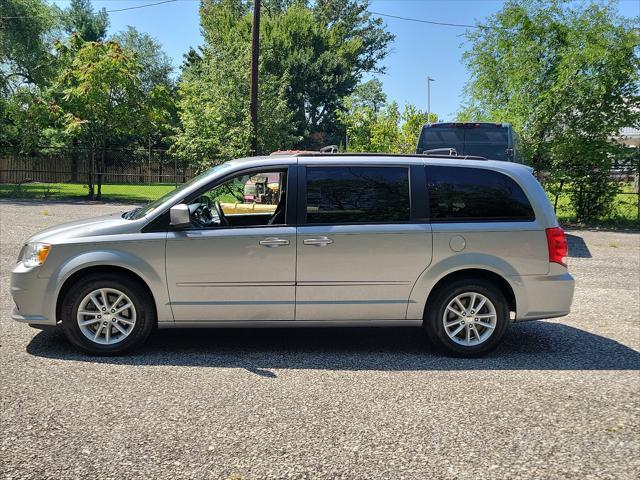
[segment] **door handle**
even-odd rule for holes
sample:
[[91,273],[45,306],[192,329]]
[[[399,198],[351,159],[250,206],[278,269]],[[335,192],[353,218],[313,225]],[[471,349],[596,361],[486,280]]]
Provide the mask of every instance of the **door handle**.
[[333,240],[325,236],[326,237],[312,238],[304,239],[303,242],[304,246],[305,245],[326,246],[333,243]]
[[259,244],[263,246],[272,247],[276,247],[290,244],[290,241],[286,239],[282,239],[273,237],[270,237],[263,240],[259,241]]

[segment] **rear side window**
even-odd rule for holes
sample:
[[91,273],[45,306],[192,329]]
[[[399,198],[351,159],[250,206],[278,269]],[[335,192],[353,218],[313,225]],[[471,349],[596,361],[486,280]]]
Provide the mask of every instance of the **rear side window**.
[[427,183],[431,216],[432,221],[531,221],[535,219],[533,208],[519,185],[511,178],[501,173],[489,170],[465,167],[427,166]]
[[408,221],[410,217],[409,185],[408,168],[404,167],[308,167],[306,171],[307,179],[307,193],[306,220],[307,224],[320,223],[338,224],[343,223],[380,223]]

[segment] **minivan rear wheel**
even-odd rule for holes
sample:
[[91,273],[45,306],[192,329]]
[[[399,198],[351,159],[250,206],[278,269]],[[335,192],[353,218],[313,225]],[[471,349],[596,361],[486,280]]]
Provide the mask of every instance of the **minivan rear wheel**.
[[433,293],[435,298],[429,300],[425,313],[424,326],[430,338],[440,345],[446,348],[448,352],[458,356],[476,357],[489,352],[499,344],[510,324],[508,303],[503,293],[493,284],[483,279],[457,280]]
[[138,346],[145,341],[153,328],[155,318],[152,300],[144,287],[134,280],[112,274],[94,274],[82,278],[69,290],[62,303],[61,313],[63,330],[68,340],[75,346],[91,353],[100,355],[119,354]]

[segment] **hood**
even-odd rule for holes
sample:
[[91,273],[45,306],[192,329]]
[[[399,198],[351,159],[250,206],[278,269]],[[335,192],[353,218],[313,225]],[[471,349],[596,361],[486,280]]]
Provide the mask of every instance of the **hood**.
[[98,236],[121,234],[139,231],[139,222],[122,218],[122,213],[114,213],[109,215],[73,221],[54,226],[37,233],[28,239],[26,243],[33,242],[42,242],[54,244],[61,243],[72,240]]

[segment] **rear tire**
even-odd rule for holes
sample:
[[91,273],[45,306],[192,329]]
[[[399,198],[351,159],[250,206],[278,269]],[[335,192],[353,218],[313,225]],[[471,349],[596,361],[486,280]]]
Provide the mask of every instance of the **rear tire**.
[[482,279],[468,279],[456,281],[435,291],[426,308],[423,325],[430,339],[435,343],[445,348],[450,355],[466,357],[477,357],[489,352],[498,346],[510,325],[508,302],[500,289],[490,282]]
[[62,328],[70,343],[87,352],[98,355],[118,355],[141,345],[147,339],[155,324],[155,311],[152,299],[145,288],[138,282],[129,278],[110,273],[108,274],[91,274],[78,280],[69,290],[63,301],[61,310]]

